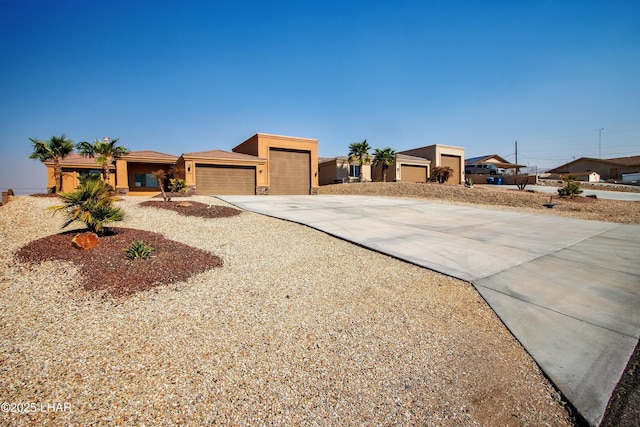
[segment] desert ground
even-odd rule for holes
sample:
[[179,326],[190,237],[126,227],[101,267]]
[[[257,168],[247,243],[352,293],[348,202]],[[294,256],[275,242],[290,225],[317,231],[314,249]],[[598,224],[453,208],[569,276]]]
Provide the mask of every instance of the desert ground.
[[[112,292],[130,281],[143,278],[145,267],[133,264],[138,276],[117,273],[127,261],[120,252],[125,248],[98,244],[92,257],[110,261],[93,264],[74,253],[73,259],[26,260],[18,254],[39,241],[50,244],[49,253],[79,251],[61,240],[59,249],[51,236],[61,233],[62,216],[46,210],[57,199],[20,196],[0,208],[0,289],[0,368],[2,375],[1,401],[11,404],[0,415],[2,425],[264,425],[573,425],[570,407],[470,284],[344,242],[303,226],[242,211],[240,215],[203,218],[179,211],[141,205],[149,198],[124,197],[117,204],[125,211],[125,220],[112,226],[152,233],[220,259],[221,265],[197,269],[200,257],[185,261],[166,255],[168,278],[124,293]],[[640,221],[640,204],[599,200],[558,202],[557,209],[539,209],[537,195],[491,189],[422,185],[391,186],[368,183],[322,187],[321,194],[345,191],[367,194],[436,198],[447,203],[461,203],[631,223]],[[187,199],[211,210],[228,205],[214,198],[195,196]]]

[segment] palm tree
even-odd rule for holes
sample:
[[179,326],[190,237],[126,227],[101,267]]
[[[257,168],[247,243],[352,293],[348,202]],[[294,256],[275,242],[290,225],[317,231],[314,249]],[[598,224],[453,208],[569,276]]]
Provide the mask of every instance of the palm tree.
[[62,168],[59,162],[62,160],[69,154],[73,152],[74,146],[72,141],[66,138],[63,133],[60,137],[52,136],[48,141],[44,141],[32,138],[28,138],[33,144],[34,150],[29,157],[31,159],[37,159],[42,162],[53,161],[54,165],[54,175],[55,183],[54,192],[57,192],[61,190],[62,182]]
[[434,167],[432,171],[432,175],[436,180],[438,183],[442,184],[446,182],[453,173],[454,171],[451,167],[447,166],[437,166],[439,167]]
[[64,205],[48,207],[48,209],[56,211],[63,211],[66,215],[66,219],[62,226],[63,229],[76,220],[83,222],[92,233],[101,234],[106,223],[116,221],[121,221],[124,215],[121,209],[113,205],[116,198],[113,194],[113,189],[107,182],[99,180],[89,180],[72,192],[61,192],[60,195],[64,201]]
[[382,181],[385,182],[387,181],[387,169],[395,162],[396,152],[392,148],[388,147],[384,149],[374,149],[374,153],[373,164],[377,167],[380,163],[382,167]]
[[363,172],[362,165],[369,163],[369,151],[371,148],[365,139],[361,142],[354,142],[349,145],[349,162],[354,162],[360,166],[359,179],[360,183],[364,181],[364,176]]
[[102,177],[105,182],[108,182],[109,178],[109,165],[113,164],[116,160],[129,154],[131,152],[127,148],[117,145],[119,138],[111,140],[107,137],[102,140],[96,139],[93,143],[83,142],[78,143],[76,147],[78,151],[81,155],[93,158],[97,156],[96,160],[102,167]]

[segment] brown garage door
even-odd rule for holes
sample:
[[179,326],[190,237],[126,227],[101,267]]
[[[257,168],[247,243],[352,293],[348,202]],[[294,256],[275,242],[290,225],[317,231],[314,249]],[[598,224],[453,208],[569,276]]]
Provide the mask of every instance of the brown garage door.
[[196,193],[202,195],[242,195],[255,194],[255,167],[226,166],[218,165],[214,165],[196,164]]
[[460,156],[441,155],[441,166],[448,166],[454,171],[450,177],[445,184],[461,184],[461,173],[460,164],[461,160]]
[[427,182],[427,166],[410,165],[406,165],[402,164],[400,174],[402,182]]
[[270,194],[310,194],[310,184],[311,180],[310,171],[310,152],[306,151],[283,150],[271,148],[269,152],[269,170]]

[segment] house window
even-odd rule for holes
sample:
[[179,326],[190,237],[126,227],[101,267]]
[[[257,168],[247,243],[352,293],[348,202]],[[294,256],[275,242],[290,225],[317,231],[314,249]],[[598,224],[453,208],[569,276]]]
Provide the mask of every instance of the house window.
[[83,184],[90,180],[94,180],[100,179],[102,172],[101,170],[95,170],[91,169],[93,170],[87,170],[79,171],[78,174],[78,180],[80,184]]
[[358,165],[349,165],[349,176],[352,177],[359,177],[360,173],[360,166]]
[[157,180],[153,174],[135,174],[135,187],[152,187],[154,188],[158,186]]

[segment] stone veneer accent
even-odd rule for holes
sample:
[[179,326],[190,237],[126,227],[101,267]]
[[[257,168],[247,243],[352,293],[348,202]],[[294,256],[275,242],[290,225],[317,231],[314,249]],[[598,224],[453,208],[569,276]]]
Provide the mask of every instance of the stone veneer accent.
[[312,187],[311,189],[311,193],[309,194],[314,195],[318,195],[319,193],[319,187]]
[[269,193],[269,187],[267,186],[256,186],[256,195],[268,195]]

